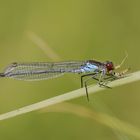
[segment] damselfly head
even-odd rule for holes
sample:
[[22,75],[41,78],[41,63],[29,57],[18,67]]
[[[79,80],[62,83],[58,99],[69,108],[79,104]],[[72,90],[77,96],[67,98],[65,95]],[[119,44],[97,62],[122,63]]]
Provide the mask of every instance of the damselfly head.
[[106,61],[105,64],[106,68],[108,72],[114,70],[114,67],[113,62],[109,61]]

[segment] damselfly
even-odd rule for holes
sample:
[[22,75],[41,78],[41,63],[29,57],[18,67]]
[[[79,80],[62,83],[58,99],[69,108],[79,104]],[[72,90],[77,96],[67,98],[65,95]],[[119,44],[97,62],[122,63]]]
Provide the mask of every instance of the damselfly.
[[[127,70],[124,71],[119,73],[114,72],[114,70],[119,68],[123,63],[125,60],[127,56],[123,59],[123,60],[121,64],[115,67],[113,63],[111,61],[101,62],[93,60],[81,61],[77,61],[57,62],[53,62],[55,63],[49,62],[43,62],[23,63],[13,63],[7,67],[3,73],[0,73],[0,77],[5,77],[28,81],[43,80],[53,78],[55,78],[62,75],[66,73],[73,73],[82,74],[81,77],[81,87],[85,86],[87,98],[89,100],[87,87],[87,83],[90,79],[94,79],[97,80],[99,85],[105,87],[110,88],[106,85],[107,81],[111,81],[122,77]],[[89,77],[88,79],[84,79],[85,77]]]

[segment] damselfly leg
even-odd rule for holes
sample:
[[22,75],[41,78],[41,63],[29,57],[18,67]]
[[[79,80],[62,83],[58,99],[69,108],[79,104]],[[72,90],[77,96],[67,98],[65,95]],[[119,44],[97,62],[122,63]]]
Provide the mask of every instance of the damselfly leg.
[[[89,74],[83,75],[81,77],[81,87],[83,87],[83,85],[84,85],[86,92],[88,102],[89,100],[88,87],[87,89],[88,84],[87,83],[91,80],[93,79],[99,82],[99,85],[106,88],[110,88],[110,87],[104,84],[103,85],[104,81],[103,76],[102,78],[98,78],[96,77],[100,74],[98,73],[93,73]],[[85,77],[90,77],[88,79],[84,80],[82,79]]]
[[[95,79],[96,80],[99,81],[99,79],[95,77],[98,75],[98,73],[90,73],[90,74],[83,75],[81,76],[81,87],[83,87],[83,84],[85,88],[86,91],[87,99],[89,101],[88,89],[87,88],[87,82],[92,79]],[[88,79],[85,80],[82,79],[86,77],[89,77]],[[90,77],[89,77],[90,76]]]
[[[98,78],[99,74],[100,73],[94,73],[83,75],[81,77],[81,86],[82,88],[84,84],[84,86],[86,91],[87,100],[89,101],[88,87],[87,88],[88,84],[87,83],[92,79],[93,79],[99,82],[99,86],[102,87],[111,89],[112,88],[106,85],[110,82],[124,77],[125,73],[127,73],[129,69],[126,69],[118,73],[115,72],[107,74],[103,76],[103,75]],[[86,77],[90,77],[88,79],[84,80],[85,79],[82,79]]]
[[104,81],[103,85],[107,85],[107,83],[108,83],[115,80],[120,79],[125,77],[125,75],[129,70],[130,69],[126,69],[120,72],[115,72],[108,74],[108,75],[105,79],[104,77]]
[[97,73],[89,73],[91,74],[86,74],[81,76],[81,88],[83,88],[83,85],[84,81],[83,83],[83,78],[91,76],[91,77],[95,75],[97,75]]

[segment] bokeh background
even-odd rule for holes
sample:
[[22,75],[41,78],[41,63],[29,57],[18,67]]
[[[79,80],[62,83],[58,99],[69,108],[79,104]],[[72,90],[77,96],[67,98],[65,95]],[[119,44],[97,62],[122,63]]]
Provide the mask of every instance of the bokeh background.
[[[122,69],[129,67],[131,68],[131,72],[138,71],[140,67],[139,63],[140,55],[140,1],[136,0],[119,0],[115,1],[109,0],[54,0],[42,0],[38,1],[30,0],[0,0],[0,70],[3,71],[5,66],[13,62],[52,61],[82,60],[95,59],[102,61],[110,60],[117,64],[121,62],[125,55],[125,51],[127,51],[129,56]],[[137,139],[136,137],[114,130],[96,121],[88,119],[68,113],[48,113],[37,111],[36,111],[6,120],[0,122],[0,139],[3,140],[53,140],[57,139],[64,140],[79,140],[77,139],[84,140],[86,139],[91,140],[133,140]],[[0,114],[56,96],[79,88],[80,84],[80,75],[66,75],[62,77],[50,80],[34,82],[17,81],[12,79],[0,79]],[[136,127],[140,128],[140,91],[139,81],[135,83],[97,93],[98,94],[90,95],[90,102],[88,103],[85,96],[83,97],[69,101],[69,103],[83,106],[96,112],[104,113],[115,117]]]

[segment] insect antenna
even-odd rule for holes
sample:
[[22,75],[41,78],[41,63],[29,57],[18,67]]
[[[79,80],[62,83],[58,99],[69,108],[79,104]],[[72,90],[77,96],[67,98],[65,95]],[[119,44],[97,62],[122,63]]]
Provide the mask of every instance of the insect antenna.
[[119,65],[115,66],[115,69],[119,69],[124,63],[126,60],[128,56],[128,54],[129,53],[125,52],[125,56],[121,63]]

